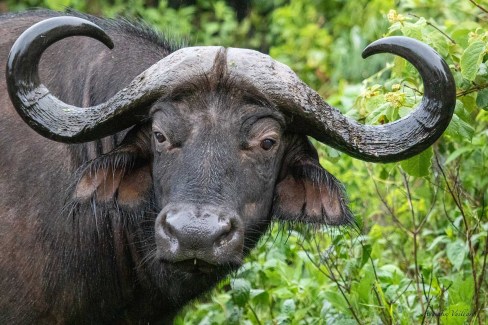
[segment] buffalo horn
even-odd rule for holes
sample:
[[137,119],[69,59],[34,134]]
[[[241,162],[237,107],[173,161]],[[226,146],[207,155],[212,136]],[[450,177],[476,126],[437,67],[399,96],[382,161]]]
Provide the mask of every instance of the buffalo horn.
[[99,105],[83,108],[70,105],[58,100],[40,81],[38,69],[42,53],[53,43],[69,36],[87,36],[97,39],[111,48],[113,44],[108,35],[96,25],[84,19],[70,16],[49,18],[36,24],[25,31],[15,42],[10,52],[7,64],[6,75],[9,95],[17,111],[30,127],[42,135],[53,140],[68,143],[75,143],[91,141],[110,135],[127,128],[147,118],[147,112],[151,104],[185,82],[209,73],[212,69],[215,57],[222,51],[223,47],[201,47],[185,48],[167,56],[135,78],[128,86],[117,93],[109,100]]
[[445,61],[430,47],[414,39],[405,37],[387,37],[374,42],[363,51],[363,58],[377,53],[386,52],[396,54],[408,60],[419,72],[424,84],[424,93],[421,103],[410,114],[399,120],[382,125],[363,125],[343,115],[335,108],[326,103],[317,93],[301,81],[291,69],[258,52],[247,50],[229,50],[227,57],[232,74],[252,81],[253,85],[263,93],[292,120],[293,131],[309,135],[350,155],[362,160],[388,162],[397,161],[408,158],[424,150],[436,141],[447,127],[452,117],[456,101],[455,84],[451,73]]
[[222,47],[196,47],[184,48],[167,56],[139,75],[127,86],[106,102],[93,107],[81,108],[65,104],[51,94],[47,88],[41,84],[38,75],[38,67],[41,54],[51,44],[65,37],[76,35],[86,35],[99,40],[111,47],[111,40],[99,27],[85,20],[74,17],[56,17],[41,22],[33,26],[21,35],[12,48],[7,67],[8,91],[18,112],[31,127],[41,134],[51,139],[64,142],[84,142],[107,136],[126,128],[144,119],[152,102],[171,93],[173,89],[189,81],[211,73],[217,58],[226,53],[227,72],[229,76],[250,83],[289,118],[291,129],[295,132],[306,134],[362,160],[388,162],[406,159],[422,151],[435,142],[449,124],[455,105],[455,84],[449,69],[443,59],[429,46],[408,37],[390,37],[379,40],[368,46],[363,53],[363,57],[384,52],[396,54],[408,60],[419,72],[424,84],[424,93],[421,103],[407,116],[397,121],[382,125],[363,125],[342,115],[337,109],[330,106],[313,90],[301,81],[291,69],[266,55],[252,50],[230,48],[225,51]]

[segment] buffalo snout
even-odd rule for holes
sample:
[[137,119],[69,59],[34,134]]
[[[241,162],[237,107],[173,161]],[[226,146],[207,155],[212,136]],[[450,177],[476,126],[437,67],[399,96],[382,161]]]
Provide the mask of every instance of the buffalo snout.
[[232,211],[218,207],[181,204],[172,205],[170,204],[159,213],[155,225],[155,233],[157,248],[157,256],[163,261],[181,265],[189,265],[196,270],[199,265],[217,265],[240,264],[243,256],[244,236],[243,224],[238,214]]

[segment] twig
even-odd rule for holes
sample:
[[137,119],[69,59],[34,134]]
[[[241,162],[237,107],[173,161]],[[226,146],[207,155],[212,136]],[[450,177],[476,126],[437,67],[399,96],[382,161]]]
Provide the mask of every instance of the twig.
[[461,97],[469,94],[475,92],[477,92],[486,88],[488,88],[488,83],[486,83],[479,85],[475,84],[472,88],[467,89],[456,94],[457,97]]
[[[454,44],[456,44],[455,40],[454,40],[439,28],[433,24],[426,20],[427,25],[428,25],[434,28],[435,29],[448,39]],[[412,16],[418,19],[422,18],[414,14],[410,13],[408,15]]]
[[[444,196],[442,201],[443,205],[443,210],[446,217],[449,221],[450,223],[459,234],[462,234],[461,229],[460,229],[455,225],[454,220],[452,220],[447,211],[446,204],[445,195]],[[442,167],[438,158],[438,154],[437,150],[434,150],[434,154],[436,158],[435,161],[435,167],[436,165],[439,173],[439,174],[443,174],[441,172]],[[445,193],[447,192],[447,186],[446,188],[442,188],[442,189],[444,192]]]
[[[340,284],[334,274],[333,282],[338,282],[336,284],[349,292],[350,292],[350,286],[347,285],[346,280],[343,276],[342,272],[340,272],[337,263],[335,263],[333,259],[329,259],[332,261],[331,264],[334,267],[338,274],[340,279],[339,280],[344,284]],[[313,238],[314,243],[317,250],[318,251],[320,250],[320,246],[319,244],[315,238]],[[331,271],[332,269],[328,263],[327,265],[328,267],[330,272],[332,273]]]
[[373,177],[372,173],[369,167],[367,166],[366,165],[369,174],[372,180],[375,187],[376,192],[381,201],[392,217],[394,222],[403,230],[406,232],[410,233],[410,230],[405,227],[396,216],[396,215],[392,208],[390,207],[381,193],[379,189],[376,181]]
[[306,254],[309,259],[316,268],[323,274],[328,277],[330,276],[332,281],[336,284],[341,294],[345,300],[348,306],[348,308],[351,312],[354,318],[358,324],[362,324],[354,309],[354,308],[347,297],[347,296],[335,275],[330,265],[328,264],[327,259],[323,259],[324,263],[327,268],[329,275],[323,271],[319,264],[310,256],[308,252],[303,246],[301,243],[298,243]]
[[[456,194],[451,186],[447,177],[443,169],[438,160],[438,156],[435,154],[435,158],[436,158],[439,169],[443,177],[447,187],[448,191],[453,199],[455,204],[458,208],[461,214],[463,222],[465,226],[466,232],[465,230],[466,237],[468,244],[469,254],[468,254],[472,269],[472,275],[474,283],[475,288],[478,288],[478,278],[476,268],[475,257],[475,253],[474,248],[472,243],[471,232],[472,229],[470,228],[466,214],[462,206],[461,200],[459,196],[459,191],[457,195]],[[479,307],[479,293],[478,291],[474,293],[473,301],[474,303],[473,309],[474,313],[470,317],[471,320],[477,312]],[[459,180],[455,180],[454,183],[457,184]]]
[[402,170],[400,170],[400,172],[402,176],[404,185],[406,189],[407,198],[412,217],[412,223],[415,230],[416,227],[416,222],[415,213],[412,200],[410,188],[406,173]]
[[[441,286],[441,292],[439,295],[440,299],[439,304],[439,308],[437,312],[436,312],[432,306],[429,306],[430,309],[435,316],[437,320],[437,324],[441,324],[440,319],[441,315],[442,317],[442,312],[444,309],[444,302],[443,298],[445,297],[445,294],[450,288],[453,284],[453,282],[451,282],[447,287]],[[437,282],[439,283],[439,281],[437,278]],[[431,279],[431,284],[432,282],[432,277]]]
[[486,13],[488,13],[488,10],[483,7],[473,0],[469,0],[470,2],[481,10]]
[[411,282],[406,286],[404,290],[396,296],[396,298],[389,302],[392,304],[396,303],[401,297],[408,289],[411,285],[413,281],[409,281]]
[[421,289],[420,286],[420,274],[418,262],[418,244],[417,237],[420,230],[416,224],[415,211],[413,205],[411,193],[409,184],[406,173],[404,171],[400,171],[403,178],[404,185],[406,189],[407,198],[412,217],[413,230],[409,232],[413,235],[413,244],[414,264],[414,268],[415,278],[417,290],[418,299],[422,309],[422,313],[425,314],[425,307],[423,302]]
[[[380,319],[381,317],[385,318],[386,317],[385,321],[389,324],[393,323],[392,322],[391,317],[387,312],[385,317],[384,315],[386,313],[384,312],[385,308],[382,306],[383,302],[376,287],[376,285],[373,285],[372,288],[378,302],[382,308],[381,308],[383,316],[380,315]],[[378,276],[374,262],[370,254],[369,258],[372,268],[376,283],[380,283],[380,280]],[[405,288],[405,291],[400,294],[397,298],[398,300],[402,294],[407,290]]]
[[433,277],[431,276],[430,278],[429,289],[427,293],[426,292],[425,287],[425,283],[422,275],[422,285],[423,289],[422,289],[426,300],[427,302],[426,310],[423,313],[422,320],[421,324],[424,324],[425,322],[426,315],[431,303],[432,299],[430,295],[431,289],[432,289],[432,285]]
[[408,88],[412,90],[420,95],[423,95],[423,92],[422,92],[416,88],[405,84],[402,84],[403,87]]
[[[479,295],[479,293],[481,290],[482,283],[483,283],[485,279],[485,275],[487,266],[488,246],[488,238],[485,239],[485,244],[484,251],[481,253],[484,255],[483,260],[481,271],[481,273],[479,276],[477,285],[476,290],[476,295]],[[476,312],[477,315],[481,310],[481,308],[479,308]]]

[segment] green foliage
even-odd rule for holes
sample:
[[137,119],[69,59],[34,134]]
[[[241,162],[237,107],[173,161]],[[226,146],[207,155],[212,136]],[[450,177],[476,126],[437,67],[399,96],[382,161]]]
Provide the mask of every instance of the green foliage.
[[476,77],[484,56],[486,49],[485,42],[477,40],[477,41],[471,43],[464,51],[461,57],[460,62],[461,71],[464,78],[470,81],[474,81]]
[[400,165],[401,167],[407,174],[418,177],[427,176],[429,175],[433,153],[433,151],[429,148],[423,152],[409,159],[402,161]]
[[457,103],[453,120],[443,136],[430,149],[404,162],[392,164],[374,164],[361,162],[317,143],[321,163],[344,183],[359,227],[343,229],[289,229],[276,225],[250,256],[239,271],[199,302],[185,309],[177,318],[176,324],[434,324],[486,324],[488,289],[486,284],[488,223],[486,209],[488,189],[488,2],[481,0],[368,0],[346,1],[294,0],[252,1],[248,14],[240,22],[227,2],[197,0],[194,5],[174,7],[167,1],[8,0],[8,9],[19,10],[38,5],[59,10],[64,6],[107,16],[127,15],[141,18],[172,35],[188,35],[195,44],[220,45],[258,49],[289,65],[306,82],[349,117],[368,124],[388,123],[406,115],[418,104],[422,96],[422,83],[414,68],[402,59],[380,54],[362,61],[359,54],[366,44],[385,35],[404,35],[416,38],[434,47],[449,64],[457,85]]

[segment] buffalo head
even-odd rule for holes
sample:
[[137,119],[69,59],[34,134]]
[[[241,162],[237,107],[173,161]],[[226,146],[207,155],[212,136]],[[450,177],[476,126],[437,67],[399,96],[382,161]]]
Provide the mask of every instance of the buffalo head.
[[385,38],[374,43],[365,50],[364,56],[382,52],[390,52],[404,57],[418,69],[424,81],[424,96],[419,106],[408,116],[398,121],[380,126],[361,125],[343,116],[306,85],[286,66],[275,61],[268,56],[251,50],[216,47],[186,47],[167,56],[146,70],[108,101],[97,106],[82,108],[69,105],[60,101],[42,84],[38,75],[38,66],[41,55],[48,46],[65,37],[84,35],[98,39],[109,47],[113,46],[109,37],[93,23],[74,17],[57,17],[36,24],[24,33],[13,46],[7,68],[9,94],[19,114],[38,133],[53,140],[69,143],[85,142],[111,135],[132,127],[121,144],[111,152],[95,159],[82,167],[72,192],[73,199],[78,201],[115,202],[120,209],[154,211],[140,218],[145,224],[145,258],[157,261],[178,272],[205,274],[224,268],[238,266],[249,249],[253,247],[273,219],[335,225],[346,224],[352,220],[341,184],[319,164],[317,153],[308,140],[307,135],[363,160],[383,162],[397,161],[417,154],[432,144],[442,133],[449,123],[455,105],[455,89],[453,79],[444,61],[429,47],[412,39],[400,37]]

